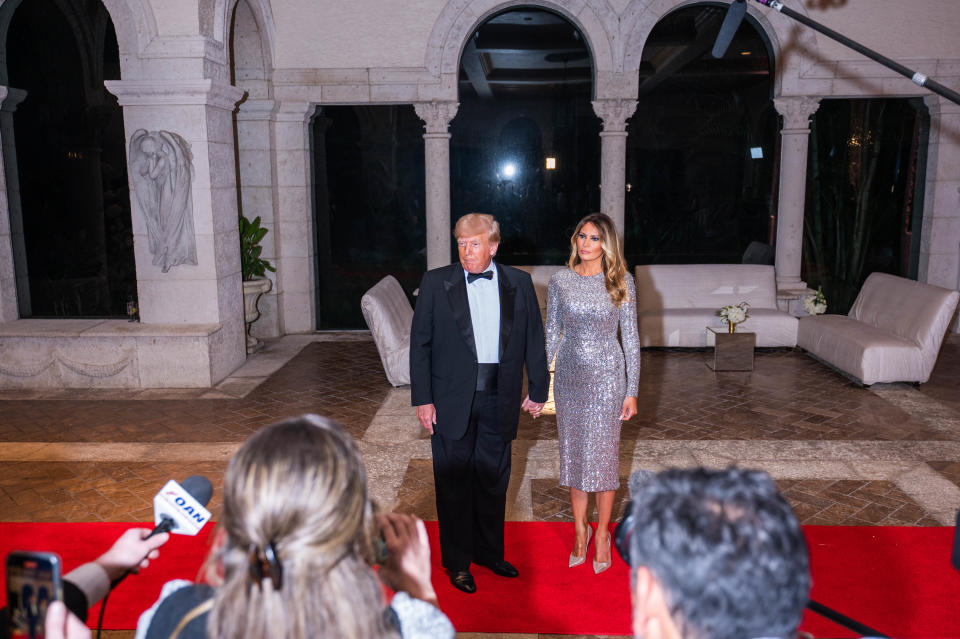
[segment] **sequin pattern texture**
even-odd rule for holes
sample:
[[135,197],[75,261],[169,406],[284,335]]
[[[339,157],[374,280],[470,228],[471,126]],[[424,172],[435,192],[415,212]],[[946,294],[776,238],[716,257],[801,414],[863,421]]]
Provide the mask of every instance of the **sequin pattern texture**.
[[[547,361],[556,357],[553,385],[557,416],[561,467],[560,484],[588,492],[614,490],[619,487],[619,445],[621,425],[620,418],[624,397],[637,395],[640,364],[640,349],[637,328],[636,293],[634,281],[630,274],[626,274],[628,297],[619,308],[614,306],[605,287],[603,274],[584,277],[569,268],[555,273],[548,285],[548,306],[546,322]],[[618,325],[621,337],[618,341]]]

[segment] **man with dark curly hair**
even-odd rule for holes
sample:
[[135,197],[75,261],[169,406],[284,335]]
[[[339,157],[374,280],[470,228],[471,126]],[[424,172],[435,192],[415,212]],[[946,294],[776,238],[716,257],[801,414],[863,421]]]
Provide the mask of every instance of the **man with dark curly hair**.
[[634,635],[646,639],[681,637],[685,639],[745,639],[767,637],[794,638],[809,596],[810,580],[807,546],[798,520],[766,472],[732,468],[721,470],[699,468],[670,470],[631,477],[632,521],[624,522],[624,534],[618,534],[618,546],[630,559]]

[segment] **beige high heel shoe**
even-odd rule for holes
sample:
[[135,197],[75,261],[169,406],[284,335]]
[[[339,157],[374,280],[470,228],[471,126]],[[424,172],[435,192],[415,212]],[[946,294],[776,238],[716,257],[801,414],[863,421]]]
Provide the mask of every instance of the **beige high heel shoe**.
[[607,540],[608,554],[610,554],[610,560],[603,562],[598,562],[595,558],[593,561],[593,569],[595,574],[599,574],[611,567],[612,562],[612,558],[611,537],[608,533]]
[[586,540],[584,546],[585,549],[583,557],[577,557],[572,551],[570,555],[568,567],[572,568],[580,565],[585,562],[588,553],[590,540],[592,536],[593,530],[589,523],[587,525],[587,531]]

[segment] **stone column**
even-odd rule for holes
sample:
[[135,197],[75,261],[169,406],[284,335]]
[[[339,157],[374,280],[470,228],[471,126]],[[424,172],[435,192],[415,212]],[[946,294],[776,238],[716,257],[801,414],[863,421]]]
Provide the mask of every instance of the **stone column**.
[[280,329],[284,334],[312,332],[317,329],[316,262],[311,190],[313,182],[311,171],[310,142],[310,123],[316,108],[312,102],[281,100],[274,116],[274,145],[276,157],[276,222],[278,234],[277,280]]
[[[932,95],[923,98],[930,112],[930,129],[927,160],[918,277],[920,281],[951,289],[960,289],[960,188],[957,177],[960,173],[960,146],[956,142],[960,137],[960,106],[940,96]],[[951,326],[951,332],[960,332],[960,319]]]
[[[262,226],[269,231],[262,241],[263,251],[261,257],[268,260],[276,267],[277,249],[277,236],[274,212],[274,176],[272,158],[272,119],[275,108],[275,101],[265,99],[248,99],[241,104],[236,114],[236,130],[240,208],[245,217],[250,220],[260,217]],[[273,281],[271,290],[260,297],[258,305],[261,317],[251,326],[251,334],[259,339],[280,336],[276,275],[268,271],[264,274]]]
[[627,138],[626,121],[636,109],[637,101],[620,98],[594,100],[592,103],[595,114],[603,120],[603,130],[600,134],[601,140],[601,211],[609,216],[617,227],[622,243],[625,233],[624,211],[625,197],[626,139]]
[[810,131],[809,119],[819,107],[820,98],[806,96],[774,98],[774,107],[783,117],[783,126],[781,130],[781,149],[775,269],[778,289],[783,292],[805,292],[807,288],[801,277],[804,214],[809,135]]
[[23,90],[0,86],[0,323],[15,321],[20,317],[20,306],[29,316],[30,306],[29,286],[15,145],[13,115],[17,106],[28,94]]
[[449,123],[456,114],[459,104],[455,102],[433,101],[414,103],[416,114],[425,122],[425,176],[427,263],[427,270],[449,264],[451,257],[451,224],[450,201],[449,141],[451,136],[448,130]]
[[333,281],[335,277],[333,254],[333,246],[328,175],[328,161],[326,147],[326,132],[333,123],[332,119],[321,114],[314,117],[312,124],[312,138],[314,177],[314,222],[316,229],[316,251],[318,270],[318,313],[322,313],[319,319],[323,322],[322,311],[323,305],[334,298],[337,291]]
[[233,131],[233,110],[244,93],[238,88],[208,80],[107,81],[104,86],[117,97],[122,107],[130,161],[129,141],[137,130],[173,132],[187,142],[192,160],[191,194],[197,264],[184,263],[164,269],[155,263],[149,242],[145,213],[136,194],[134,172],[131,167],[131,205],[140,315],[144,324],[219,324],[220,328],[210,339],[210,372],[214,384],[242,364],[246,356],[244,316],[240,270],[235,149]]

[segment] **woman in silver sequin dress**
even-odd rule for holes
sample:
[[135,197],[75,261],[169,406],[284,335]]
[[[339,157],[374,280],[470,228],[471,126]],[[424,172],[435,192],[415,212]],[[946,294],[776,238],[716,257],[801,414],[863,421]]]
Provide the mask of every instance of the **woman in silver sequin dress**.
[[556,273],[549,282],[546,333],[548,362],[556,356],[554,383],[561,463],[560,484],[569,487],[575,526],[575,544],[568,563],[572,567],[584,563],[592,531],[587,521],[588,493],[595,493],[599,520],[595,538],[596,555],[592,565],[597,574],[609,567],[611,560],[609,527],[615,492],[619,485],[619,446],[621,423],[636,414],[640,356],[637,322],[635,283],[626,269],[615,226],[608,216],[596,212],[581,220],[572,236],[569,268]]

